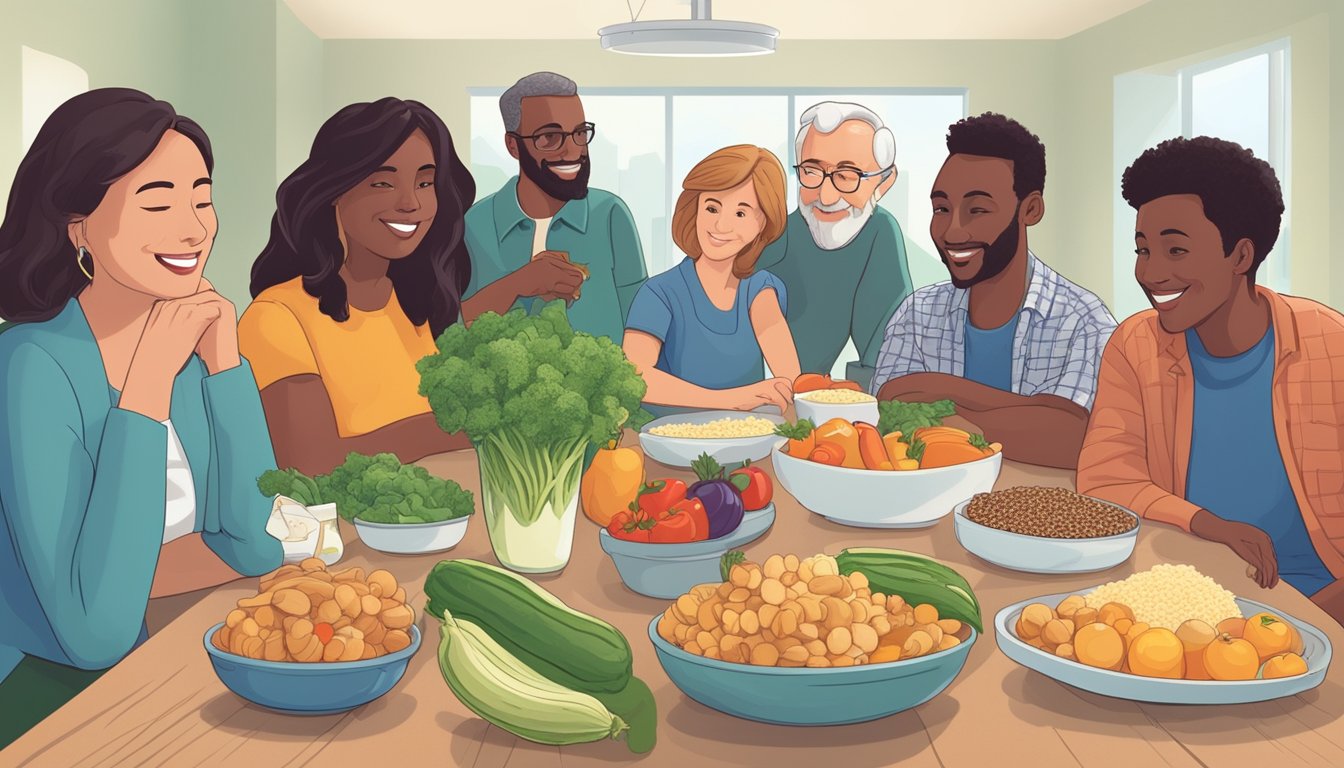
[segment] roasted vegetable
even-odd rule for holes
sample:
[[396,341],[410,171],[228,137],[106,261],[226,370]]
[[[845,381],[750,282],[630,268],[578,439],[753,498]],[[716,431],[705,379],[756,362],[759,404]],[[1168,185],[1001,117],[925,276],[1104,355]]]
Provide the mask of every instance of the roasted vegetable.
[[705,452],[692,463],[692,468],[700,479],[687,490],[687,498],[696,498],[703,502],[710,526],[709,539],[715,539],[732,532],[740,526],[745,512],[741,493],[748,483],[748,479],[741,476],[725,479],[723,467]]
[[858,439],[860,454],[865,468],[872,470],[893,470],[894,468],[880,434],[872,425],[864,423],[856,423],[855,426],[858,433]]
[[857,469],[863,469],[864,465],[859,447],[858,432],[853,423],[841,418],[833,418],[820,425],[815,432],[815,439],[818,447],[829,444],[841,448],[842,458],[840,466]]
[[789,441],[784,450],[791,456],[803,459],[807,459],[815,447],[815,440],[814,436],[815,426],[809,419],[801,419],[796,422],[782,424],[777,427],[775,434],[789,439]]

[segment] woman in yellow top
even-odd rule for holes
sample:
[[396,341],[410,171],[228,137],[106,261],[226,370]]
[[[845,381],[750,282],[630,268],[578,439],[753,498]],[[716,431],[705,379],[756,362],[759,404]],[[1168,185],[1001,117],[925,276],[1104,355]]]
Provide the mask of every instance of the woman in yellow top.
[[319,129],[309,156],[279,187],[270,240],[252,268],[251,290],[254,300],[238,323],[241,352],[253,365],[279,466],[311,474],[327,472],[351,453],[393,452],[405,463],[436,453],[470,446],[464,435],[443,433],[420,392],[416,361],[436,351],[435,337],[460,318],[460,297],[470,278],[470,260],[463,241],[463,215],[474,199],[474,180],[455,152],[451,136],[441,119],[420,102],[388,98],[344,107]]

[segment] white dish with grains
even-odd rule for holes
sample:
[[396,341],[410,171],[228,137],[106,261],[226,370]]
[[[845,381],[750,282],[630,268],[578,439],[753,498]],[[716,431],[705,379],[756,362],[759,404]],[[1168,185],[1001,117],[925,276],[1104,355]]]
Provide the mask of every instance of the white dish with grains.
[[853,422],[861,422],[876,425],[879,420],[879,412],[876,398],[866,393],[847,389],[820,389],[797,394],[792,398],[797,418],[810,420],[815,425],[820,425],[833,418],[840,418]]
[[1059,488],[1017,487],[978,495],[957,505],[954,512],[954,530],[959,542],[967,551],[995,565],[1021,572],[1048,574],[1070,574],[1103,571],[1121,564],[1131,557],[1137,541],[1139,518],[1135,513],[1116,505]]
[[661,463],[673,466],[688,467],[702,454],[708,454],[723,466],[746,461],[758,461],[768,457],[774,448],[785,443],[786,439],[773,433],[786,419],[773,413],[714,410],[665,416],[650,422],[641,429],[639,437],[641,448],[645,455]]

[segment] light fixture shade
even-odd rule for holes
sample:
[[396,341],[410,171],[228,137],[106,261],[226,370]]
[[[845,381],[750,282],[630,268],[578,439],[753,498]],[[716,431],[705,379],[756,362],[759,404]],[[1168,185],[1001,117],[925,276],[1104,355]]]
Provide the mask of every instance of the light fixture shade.
[[699,57],[766,55],[775,52],[779,31],[772,27],[757,23],[704,19],[662,20],[624,23],[601,28],[598,32],[603,49],[634,55]]

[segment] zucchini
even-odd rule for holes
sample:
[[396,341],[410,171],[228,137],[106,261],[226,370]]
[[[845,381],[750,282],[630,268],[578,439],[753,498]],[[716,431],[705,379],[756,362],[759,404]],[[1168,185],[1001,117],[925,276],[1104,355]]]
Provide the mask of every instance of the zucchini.
[[511,654],[546,678],[565,687],[588,694],[621,692],[631,680],[632,662],[631,649],[625,637],[610,624],[573,609],[531,581],[494,566],[470,559],[444,560],[434,567],[424,585],[429,602],[427,610],[441,621],[445,610],[476,624]]
[[863,573],[869,582],[871,591],[899,595],[910,605],[926,603],[936,607],[941,618],[957,619],[983,632],[980,606],[969,583],[959,573],[947,566],[923,555],[899,550],[871,548],[857,548],[843,550],[836,558],[841,573],[847,575],[857,571]]

